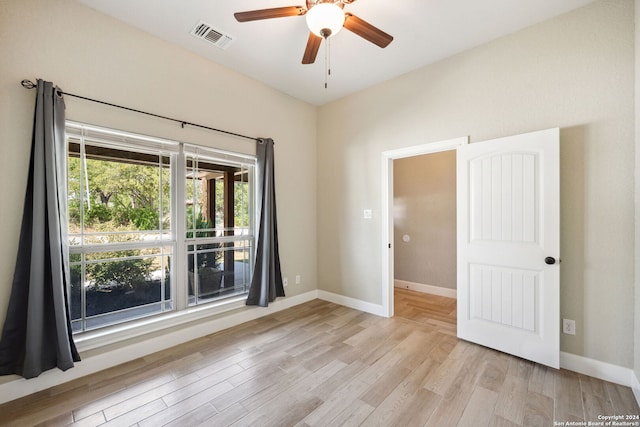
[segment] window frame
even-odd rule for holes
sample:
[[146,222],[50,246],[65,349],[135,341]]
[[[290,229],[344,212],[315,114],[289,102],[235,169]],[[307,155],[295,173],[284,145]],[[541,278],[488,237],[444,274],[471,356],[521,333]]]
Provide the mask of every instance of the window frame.
[[[187,236],[186,207],[187,156],[202,153],[213,164],[228,164],[245,167],[249,172],[247,183],[249,187],[249,235],[221,237],[222,241],[249,240],[249,270],[248,283],[250,284],[255,259],[256,223],[256,156],[232,152],[183,142],[164,139],[67,120],[64,129],[72,131],[66,135],[65,156],[69,159],[69,138],[81,136],[101,146],[110,146],[115,149],[151,153],[155,155],[169,158],[170,177],[170,230],[164,230],[160,219],[158,234],[158,240],[135,242],[96,244],[69,245],[69,254],[82,254],[82,279],[83,281],[86,262],[84,254],[89,253],[134,249],[157,248],[161,250],[169,246],[170,274],[171,309],[165,309],[166,301],[159,301],[163,308],[162,312],[129,319],[121,322],[74,332],[74,339],[78,342],[113,334],[118,335],[131,336],[131,331],[159,330],[196,318],[209,314],[218,313],[244,305],[248,291],[248,284],[245,292],[227,297],[221,297],[189,305],[187,250],[190,240]],[[86,300],[82,291],[80,322],[84,327],[86,320]],[[84,236],[84,209],[80,209],[81,213],[81,228]],[[87,159],[83,158],[85,150],[80,149],[81,169]],[[96,138],[95,134],[104,135],[106,138]],[[81,189],[81,207],[84,195]],[[161,287],[165,284],[162,278]],[[159,160],[160,168],[163,160]],[[161,203],[159,210],[163,212]],[[70,193],[66,195],[68,201]]]
[[[184,148],[185,160],[185,186],[188,178],[194,185],[192,200],[188,200],[186,196],[186,187],[183,200],[187,203],[192,202],[192,228],[186,229],[184,233],[187,258],[187,274],[191,271],[188,258],[192,254],[194,266],[193,297],[195,303],[187,301],[188,306],[199,305],[208,301],[200,302],[199,297],[200,287],[198,283],[200,274],[195,274],[198,254],[221,252],[224,257],[231,252],[233,256],[233,274],[229,274],[226,270],[222,270],[225,280],[231,277],[235,278],[236,269],[235,260],[237,250],[248,250],[248,265],[243,268],[243,275],[248,272],[248,281],[244,281],[245,291],[234,295],[244,295],[248,293],[248,288],[255,261],[254,255],[256,235],[255,230],[255,156],[248,163],[246,159],[240,159],[238,155],[220,151],[212,155],[211,151],[205,148],[186,144]],[[196,179],[201,180],[197,175],[205,171],[211,172],[215,171],[219,173],[226,168],[240,169],[240,176],[247,175],[247,181],[239,181],[248,184],[246,205],[249,225],[245,227],[235,224],[235,217],[233,227],[229,228],[225,225],[220,230],[215,222],[215,212],[209,212],[209,216],[213,216],[213,228],[199,229],[196,225]],[[221,232],[222,236],[198,236],[198,230],[205,232]],[[222,245],[217,249],[199,250],[198,246],[216,244]],[[201,161],[206,165],[219,166],[219,169],[200,169],[199,165]],[[235,189],[234,190],[234,197],[231,203],[236,204]],[[186,225],[190,222],[186,220],[180,223]],[[238,248],[236,243],[246,243]],[[212,198],[212,194],[207,194],[208,198]],[[225,159],[220,157],[224,153]],[[185,206],[185,215],[188,210]],[[224,218],[226,223],[229,218]],[[234,177],[234,189],[236,182]],[[189,276],[185,280],[190,281]],[[188,300],[192,296],[188,294]],[[234,291],[236,286],[234,281]]]

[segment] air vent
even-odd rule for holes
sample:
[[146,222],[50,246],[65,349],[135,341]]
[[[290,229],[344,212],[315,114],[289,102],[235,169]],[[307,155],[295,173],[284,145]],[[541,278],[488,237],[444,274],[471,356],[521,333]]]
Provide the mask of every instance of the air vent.
[[192,29],[191,34],[212,44],[221,49],[226,49],[230,45],[233,40],[233,38],[208,24],[201,21]]

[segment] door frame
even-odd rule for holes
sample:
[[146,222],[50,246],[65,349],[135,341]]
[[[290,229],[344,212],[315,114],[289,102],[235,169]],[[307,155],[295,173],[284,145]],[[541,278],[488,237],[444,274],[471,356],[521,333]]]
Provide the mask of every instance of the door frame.
[[394,239],[393,192],[393,160],[398,159],[453,150],[457,151],[459,147],[469,143],[469,137],[465,136],[446,140],[386,151],[382,152],[382,177],[381,181],[382,187],[381,213],[382,239],[381,257],[382,275],[381,285],[382,295],[382,312],[385,317],[394,317],[394,258],[393,243]]

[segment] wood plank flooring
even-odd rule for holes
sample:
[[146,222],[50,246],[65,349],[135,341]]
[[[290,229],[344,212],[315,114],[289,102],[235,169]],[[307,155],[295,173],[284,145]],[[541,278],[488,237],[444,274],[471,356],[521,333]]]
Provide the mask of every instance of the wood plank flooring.
[[526,426],[552,426],[554,421],[598,421],[598,415],[640,414],[631,389],[564,370],[558,371],[459,340],[455,336],[455,300],[403,290],[396,290],[396,318],[385,319],[320,300],[316,300],[122,365],[0,406],[0,424],[16,426],[197,426],[257,425],[266,426]]

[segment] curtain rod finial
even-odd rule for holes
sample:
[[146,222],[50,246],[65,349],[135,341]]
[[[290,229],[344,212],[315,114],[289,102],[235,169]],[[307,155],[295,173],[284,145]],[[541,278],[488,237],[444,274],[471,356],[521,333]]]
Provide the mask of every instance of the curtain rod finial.
[[35,84],[31,81],[27,79],[23,79],[21,82],[21,84],[24,88],[29,89],[31,89],[36,88],[36,84]]

